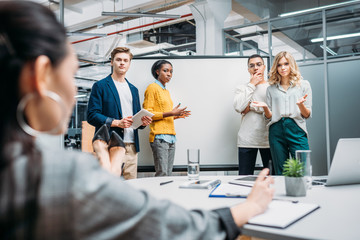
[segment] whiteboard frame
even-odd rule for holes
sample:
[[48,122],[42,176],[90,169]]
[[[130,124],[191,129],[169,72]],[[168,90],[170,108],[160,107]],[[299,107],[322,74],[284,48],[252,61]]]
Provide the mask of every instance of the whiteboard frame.
[[[237,166],[238,162],[236,141],[241,119],[241,115],[234,110],[233,103],[235,88],[238,84],[243,84],[249,82],[249,74],[247,68],[247,61],[248,57],[233,56],[229,57],[219,56],[188,56],[176,57],[170,56],[168,57],[145,57],[133,58],[128,72],[125,77],[139,89],[140,100],[141,104],[143,103],[145,90],[148,85],[155,81],[151,74],[151,67],[154,62],[160,59],[165,59],[171,62],[174,68],[173,78],[166,87],[170,92],[175,107],[180,101],[182,107],[187,106],[192,111],[192,115],[187,119],[181,119],[175,120],[175,127],[177,139],[175,154],[174,168],[187,165],[186,149],[191,148],[200,148],[200,165],[207,166],[212,169],[224,167]],[[138,163],[139,167],[154,166],[152,153],[149,142],[149,127],[143,130],[139,130],[140,150],[138,157]],[[267,66],[269,61],[268,57],[262,56]]]

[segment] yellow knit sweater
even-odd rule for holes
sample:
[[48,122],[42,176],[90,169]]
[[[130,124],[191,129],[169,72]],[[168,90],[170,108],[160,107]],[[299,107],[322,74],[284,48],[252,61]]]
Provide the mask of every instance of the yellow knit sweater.
[[162,134],[167,134],[176,135],[174,124],[174,117],[163,118],[163,113],[171,111],[173,108],[173,103],[168,90],[167,89],[163,89],[156,83],[151,83],[147,88],[145,92],[144,100],[143,104],[143,108],[153,113],[154,115],[152,118],[153,122],[150,125],[150,130],[149,141],[152,142],[154,141],[155,135]]

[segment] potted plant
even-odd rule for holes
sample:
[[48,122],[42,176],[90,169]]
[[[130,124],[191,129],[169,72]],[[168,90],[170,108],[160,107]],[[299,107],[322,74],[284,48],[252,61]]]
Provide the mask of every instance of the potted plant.
[[283,174],[285,177],[286,196],[295,196],[297,197],[302,196],[306,196],[306,180],[304,177],[304,167],[302,162],[296,159],[292,158],[286,160],[284,164]]

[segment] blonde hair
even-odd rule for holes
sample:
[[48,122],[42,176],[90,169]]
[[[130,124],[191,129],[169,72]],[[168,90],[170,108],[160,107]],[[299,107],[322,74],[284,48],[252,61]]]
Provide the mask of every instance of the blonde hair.
[[279,53],[275,56],[275,58],[273,64],[269,73],[269,79],[268,81],[270,85],[277,84],[275,83],[280,83],[281,79],[281,75],[279,74],[277,69],[278,67],[279,61],[284,57],[286,58],[289,63],[290,69],[290,77],[289,75],[290,81],[292,81],[295,85],[299,85],[302,78],[297,64],[295,60],[292,55],[288,52],[287,51],[283,51]]

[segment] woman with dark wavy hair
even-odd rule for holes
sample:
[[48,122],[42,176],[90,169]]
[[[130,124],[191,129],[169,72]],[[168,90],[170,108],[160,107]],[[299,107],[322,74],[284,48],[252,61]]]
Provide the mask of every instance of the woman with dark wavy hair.
[[0,193],[0,239],[190,239],[207,239],[234,238],[239,234],[238,227],[246,223],[249,218],[264,211],[272,198],[273,192],[268,186],[272,181],[271,177],[266,178],[267,170],[261,173],[252,192],[244,203],[232,207],[210,211],[189,211],[166,200],[158,200],[141,191],[135,189],[103,169],[95,158],[89,154],[44,148],[35,138],[39,133],[58,134],[64,133],[74,105],[74,96],[76,92],[73,79],[78,65],[73,49],[67,41],[64,27],[58,23],[54,14],[46,7],[30,1],[0,1],[0,73],[1,85],[0,92],[2,115],[0,119]]

